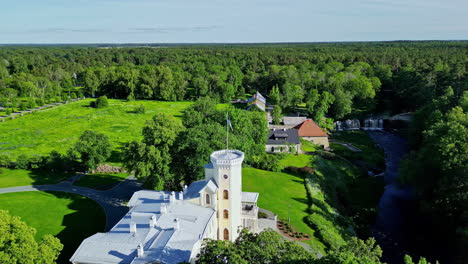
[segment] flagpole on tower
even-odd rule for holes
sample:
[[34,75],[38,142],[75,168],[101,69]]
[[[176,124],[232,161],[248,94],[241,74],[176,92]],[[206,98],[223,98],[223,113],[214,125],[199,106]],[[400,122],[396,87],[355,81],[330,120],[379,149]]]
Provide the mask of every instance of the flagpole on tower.
[[226,153],[228,149],[228,145],[229,131],[228,133],[229,120],[228,111],[226,114]]
[[229,148],[229,127],[230,127],[232,131],[233,129],[232,124],[229,118],[229,114],[227,111],[226,116],[226,153]]

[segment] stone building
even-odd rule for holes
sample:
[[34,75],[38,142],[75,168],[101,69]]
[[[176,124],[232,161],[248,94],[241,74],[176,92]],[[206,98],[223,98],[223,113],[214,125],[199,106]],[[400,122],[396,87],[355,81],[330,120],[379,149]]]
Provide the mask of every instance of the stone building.
[[77,264],[88,264],[101,263],[112,264],[166,263],[195,262],[204,238],[235,241],[241,228],[247,228],[254,232],[258,232],[258,209],[257,205],[258,193],[242,192],[242,164],[244,157],[244,153],[237,150],[221,150],[212,153],[210,157],[210,163],[205,166],[205,179],[193,183],[180,192],[160,191],[151,191],[147,190],[135,192],[128,204],[129,211],[109,232],[96,234],[84,240],[71,258],[71,262]]
[[324,147],[325,149],[329,149],[329,144],[328,137],[327,133],[322,130],[313,120],[309,119],[308,119],[293,127],[298,130],[298,135],[303,139]]
[[301,150],[300,146],[300,142],[298,132],[296,129],[288,129],[285,128],[281,129],[271,129],[268,136],[266,144],[266,153],[295,153]]

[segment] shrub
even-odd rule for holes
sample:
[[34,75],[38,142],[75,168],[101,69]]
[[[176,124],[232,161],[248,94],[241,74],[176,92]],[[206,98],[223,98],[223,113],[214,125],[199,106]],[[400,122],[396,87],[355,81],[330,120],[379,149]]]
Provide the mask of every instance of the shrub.
[[18,169],[28,169],[29,165],[29,158],[25,155],[20,155],[17,159],[15,164],[15,168]]
[[36,107],[36,103],[35,99],[30,99],[27,103],[27,108],[32,109]]
[[38,106],[42,106],[46,104],[45,103],[44,99],[40,98],[36,100],[36,102]]
[[109,106],[108,100],[106,96],[102,96],[98,98],[95,101],[91,102],[90,106],[96,108],[104,108]]
[[145,112],[145,106],[143,105],[141,105],[135,108],[135,113],[140,114],[144,114]]
[[5,155],[0,155],[0,167],[7,167],[11,166],[11,160],[9,156]]
[[27,103],[23,102],[21,102],[19,106],[20,110],[22,111],[27,110],[28,106],[27,108]]
[[281,171],[282,168],[280,164],[280,160],[279,156],[272,154],[268,154],[264,153],[264,154],[252,157],[252,166],[259,169],[267,170],[275,172]]
[[11,108],[7,108],[6,111],[6,115],[8,115],[9,116],[12,112]]
[[74,92],[72,93],[71,94],[71,99],[76,99],[77,97],[76,93]]
[[325,244],[331,248],[337,248],[346,244],[344,240],[338,230],[336,230],[335,225],[320,214],[316,213],[313,213],[306,218],[306,222],[310,227],[318,232],[318,236]]

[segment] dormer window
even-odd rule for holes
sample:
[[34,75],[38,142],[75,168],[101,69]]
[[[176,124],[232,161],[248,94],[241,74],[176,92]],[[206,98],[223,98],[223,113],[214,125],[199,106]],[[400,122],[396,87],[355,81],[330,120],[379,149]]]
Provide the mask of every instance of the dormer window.
[[210,204],[210,196],[211,195],[207,194],[205,196],[205,202],[206,204]]

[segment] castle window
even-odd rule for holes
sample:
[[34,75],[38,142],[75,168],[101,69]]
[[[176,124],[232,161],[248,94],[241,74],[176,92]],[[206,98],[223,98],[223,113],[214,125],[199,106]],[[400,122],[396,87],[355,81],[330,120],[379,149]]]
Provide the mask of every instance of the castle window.
[[228,175],[226,173],[224,176],[224,179],[228,179]]
[[229,231],[226,227],[224,230],[224,240],[229,240]]
[[205,202],[206,204],[210,204],[210,196],[211,195],[207,194],[205,196]]
[[228,190],[224,190],[223,193],[223,198],[227,200],[228,198],[229,200],[229,194]]
[[229,217],[229,213],[227,209],[226,209],[223,211],[223,215],[224,219],[228,219]]

